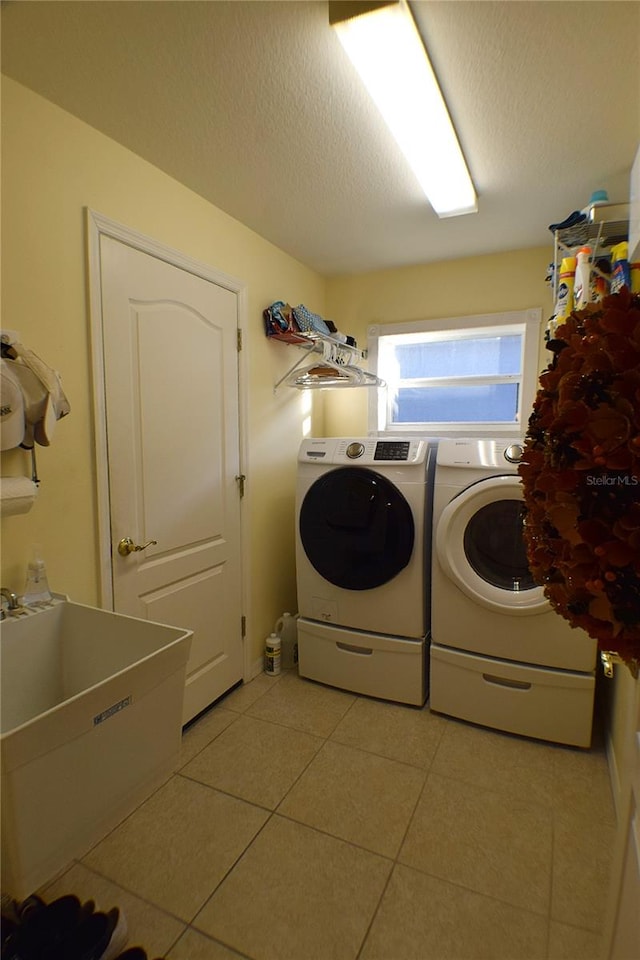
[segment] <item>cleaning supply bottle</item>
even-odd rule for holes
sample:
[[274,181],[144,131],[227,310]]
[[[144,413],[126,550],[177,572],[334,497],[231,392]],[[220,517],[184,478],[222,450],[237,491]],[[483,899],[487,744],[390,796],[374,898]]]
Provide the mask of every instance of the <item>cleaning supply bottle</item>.
[[588,246],[582,246],[578,252],[576,259],[576,267],[574,289],[574,305],[576,309],[582,309],[591,299],[590,283],[591,277],[591,261],[592,249]]
[[556,329],[569,315],[573,307],[576,266],[577,262],[576,257],[564,257],[561,262],[558,280],[557,295],[555,310],[548,327],[550,337],[554,338]]
[[266,641],[265,648],[265,674],[272,676],[280,675],[281,670],[281,640],[275,633],[271,633]]
[[278,620],[275,625],[275,632],[280,637],[281,643],[281,664],[283,669],[289,669],[293,667],[297,661],[297,615],[293,616],[287,611]]
[[610,290],[612,294],[620,292],[621,288],[625,285],[631,291],[631,281],[628,257],[628,241],[623,241],[611,247],[611,253],[612,269]]
[[43,601],[49,601],[53,598],[49,589],[45,564],[42,558],[42,547],[38,544],[34,544],[32,548],[32,557],[27,566],[27,573],[24,594],[22,598],[22,605],[28,605]]

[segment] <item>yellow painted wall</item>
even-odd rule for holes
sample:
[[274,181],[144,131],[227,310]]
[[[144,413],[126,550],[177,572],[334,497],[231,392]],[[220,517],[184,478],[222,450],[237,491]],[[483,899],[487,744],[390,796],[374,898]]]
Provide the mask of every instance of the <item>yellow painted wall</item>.
[[[327,314],[343,332],[354,336],[361,347],[367,347],[367,326],[376,323],[393,323],[501,312],[542,307],[543,326],[553,307],[550,290],[544,280],[553,254],[551,233],[549,247],[538,248],[369,273],[329,278],[327,282],[326,306]],[[344,389],[326,394],[325,402],[325,431],[328,436],[367,434],[367,415],[368,393],[367,389]],[[546,366],[550,357],[540,339],[540,369]]]
[[[96,484],[84,218],[85,206],[239,279],[248,288],[246,326],[249,477],[244,519],[248,533],[250,595],[247,602],[253,660],[260,656],[263,639],[284,609],[295,610],[294,509],[296,454],[308,414],[309,395],[283,387],[274,396],[273,385],[296,359],[295,349],[267,341],[263,334],[261,309],[276,298],[304,304],[328,317],[365,347],[367,325],[541,307],[545,319],[553,309],[544,277],[552,253],[549,247],[344,277],[322,278],[139,157],[12,80],[2,79],[2,326],[20,331],[23,341],[60,372],[73,412],[58,425],[52,448],[37,448],[41,492],[31,513],[2,520],[1,583],[21,592],[32,543],[42,543],[52,588],[84,603],[99,604]],[[367,389],[314,392],[311,432],[316,435],[357,435],[367,433]],[[20,450],[2,454],[2,475],[30,472],[29,457]],[[615,697],[610,726],[627,729],[626,722],[617,723],[628,697]],[[540,367],[547,364],[547,354],[541,344]]]
[[[302,434],[303,394],[286,388],[274,396],[273,385],[295,359],[294,348],[268,342],[263,334],[262,309],[280,297],[324,314],[324,282],[322,278],[133,153],[12,80],[2,79],[2,328],[18,330],[24,343],[61,373],[72,413],[58,424],[51,448],[36,448],[41,486],[35,506],[28,514],[2,520],[2,585],[21,593],[32,543],[42,544],[52,589],[83,603],[99,604],[99,585],[90,340],[84,224],[85,206],[240,280],[247,286],[246,347],[248,351],[248,489],[244,516],[248,529],[251,593],[248,610],[254,659],[260,655],[264,638],[283,610],[296,610],[293,513],[296,453]],[[2,455],[2,474],[31,473],[28,455],[16,450]]]

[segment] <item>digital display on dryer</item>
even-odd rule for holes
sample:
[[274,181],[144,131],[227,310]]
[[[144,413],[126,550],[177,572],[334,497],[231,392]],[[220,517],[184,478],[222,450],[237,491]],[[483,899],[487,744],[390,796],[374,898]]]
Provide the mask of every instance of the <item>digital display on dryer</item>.
[[379,461],[408,461],[410,446],[410,441],[379,441],[376,445],[374,456],[374,460]]

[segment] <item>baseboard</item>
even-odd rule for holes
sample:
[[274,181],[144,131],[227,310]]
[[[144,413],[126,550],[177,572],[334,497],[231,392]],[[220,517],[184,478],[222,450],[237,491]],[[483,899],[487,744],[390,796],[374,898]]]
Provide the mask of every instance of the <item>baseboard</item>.
[[254,679],[261,674],[264,670],[264,658],[265,657],[261,656],[254,660],[250,668],[250,672],[249,681]]
[[612,737],[609,730],[607,730],[605,745],[609,773],[610,783],[617,820],[619,823],[622,813],[621,809],[622,797],[622,786]]

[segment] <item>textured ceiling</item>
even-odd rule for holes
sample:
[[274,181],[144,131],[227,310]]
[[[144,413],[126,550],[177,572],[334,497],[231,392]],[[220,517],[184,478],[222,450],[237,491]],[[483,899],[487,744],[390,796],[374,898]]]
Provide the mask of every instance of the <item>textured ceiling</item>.
[[612,200],[628,200],[629,171],[640,139],[640,2],[427,1],[411,4],[455,123],[479,197],[479,213],[440,221],[434,214],[354,72],[328,22],[327,2],[172,0],[53,2],[14,0],[2,3],[2,70],[6,73],[142,156],[301,261],[324,274],[370,270],[547,244],[552,241],[547,226],[586,204],[593,189],[606,188]]

